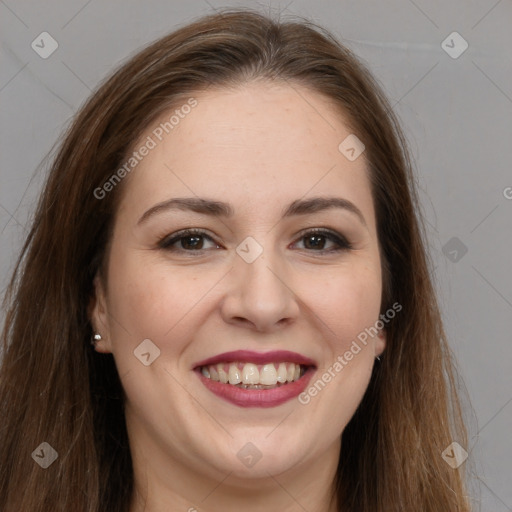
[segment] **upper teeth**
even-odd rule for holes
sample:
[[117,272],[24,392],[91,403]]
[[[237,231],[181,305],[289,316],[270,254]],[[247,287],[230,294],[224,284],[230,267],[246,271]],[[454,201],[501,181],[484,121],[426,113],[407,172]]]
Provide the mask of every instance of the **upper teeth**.
[[263,365],[258,365],[251,363],[246,363],[234,362],[232,363],[221,363],[214,365],[202,366],[201,371],[204,376],[213,380],[235,385],[239,384],[252,385],[275,385],[278,383],[283,383],[295,381],[301,376],[301,365],[287,362],[275,363],[270,363]]

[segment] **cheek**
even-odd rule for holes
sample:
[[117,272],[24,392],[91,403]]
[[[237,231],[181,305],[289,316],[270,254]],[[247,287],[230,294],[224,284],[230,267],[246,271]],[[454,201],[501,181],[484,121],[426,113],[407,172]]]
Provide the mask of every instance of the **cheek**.
[[178,302],[177,295],[168,275],[160,276],[156,273],[154,265],[147,265],[143,260],[134,258],[127,254],[118,251],[112,254],[109,272],[109,282],[108,305],[111,330],[116,334],[111,337],[115,345],[125,345],[128,340],[132,344],[139,340],[139,344],[145,338],[151,338],[166,327],[171,329],[172,314],[175,310],[175,303]]
[[374,362],[373,338],[376,334],[375,325],[379,317],[381,292],[380,269],[376,266],[361,267],[347,272],[342,272],[323,283],[323,293],[317,293],[311,303],[315,307],[314,311],[322,320],[322,339],[327,342],[324,347],[322,363],[315,376],[300,397],[299,402],[317,418],[330,418],[325,433],[326,438],[333,438],[339,435],[349,421],[361,401],[369,382]]
[[317,279],[309,279],[309,289],[304,282],[302,288],[305,292],[309,290],[306,296],[308,305],[325,323],[331,334],[330,338],[338,351],[342,349],[364,329],[375,324],[378,319],[381,302],[381,274],[378,265],[364,266],[360,265],[335,271],[323,277],[319,274]]
[[[183,349],[195,318],[204,313],[204,307],[208,305],[208,293],[218,280],[218,272],[194,270],[193,266],[174,267],[161,262],[157,263],[141,256],[131,257],[127,256],[118,257],[116,265],[112,267],[109,292],[109,309],[112,319],[114,351],[119,352],[129,346],[133,349],[143,340],[149,338],[165,353],[175,356]],[[200,328],[199,320],[195,328]]]
[[[157,263],[149,257],[131,255],[119,251],[114,255],[109,272],[109,310],[112,314],[113,340],[116,350],[124,349],[127,345],[134,349],[143,339],[150,338],[163,350],[176,354],[183,350],[194,324],[199,330],[209,314],[214,314],[222,293],[223,282],[218,282],[227,269],[214,266],[198,268],[194,265],[173,266],[161,261]],[[381,277],[378,259],[368,257],[359,259],[355,258],[340,266],[294,267],[287,276],[292,293],[289,300],[299,301],[299,312],[295,322],[299,325],[309,321],[313,336],[319,334],[324,340],[322,349],[326,362],[345,352],[353,339],[378,319],[381,290]]]

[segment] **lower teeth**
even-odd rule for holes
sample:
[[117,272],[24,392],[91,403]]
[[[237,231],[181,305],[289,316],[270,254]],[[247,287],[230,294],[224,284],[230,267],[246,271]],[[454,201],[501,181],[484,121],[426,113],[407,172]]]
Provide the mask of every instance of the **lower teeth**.
[[274,385],[250,384],[240,384],[234,385],[237,387],[245,389],[252,389],[256,390],[271,389],[287,384],[288,383],[278,383]]

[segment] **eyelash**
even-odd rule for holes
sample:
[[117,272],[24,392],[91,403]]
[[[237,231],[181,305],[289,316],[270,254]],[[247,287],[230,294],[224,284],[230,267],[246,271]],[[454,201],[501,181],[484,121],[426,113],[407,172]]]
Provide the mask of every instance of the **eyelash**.
[[[185,238],[193,236],[201,236],[210,240],[215,243],[217,242],[204,231],[199,229],[187,229],[178,232],[172,235],[166,236],[160,240],[157,244],[159,248],[170,252],[193,253],[200,255],[209,249],[190,250],[172,248],[175,243]],[[348,251],[352,249],[351,243],[343,236],[322,228],[315,228],[307,231],[300,235],[299,241],[312,235],[317,235],[324,236],[329,240],[337,244],[339,248],[318,250],[310,249],[308,250],[318,254],[335,253],[343,251]]]

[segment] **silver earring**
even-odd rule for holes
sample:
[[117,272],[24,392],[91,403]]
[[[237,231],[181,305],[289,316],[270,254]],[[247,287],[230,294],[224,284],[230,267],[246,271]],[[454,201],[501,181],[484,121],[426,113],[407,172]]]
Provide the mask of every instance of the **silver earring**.
[[99,333],[95,333],[91,340],[91,345],[95,346],[97,342],[101,340],[102,338],[100,334]]
[[376,358],[380,363],[380,357],[378,356],[376,356]]

